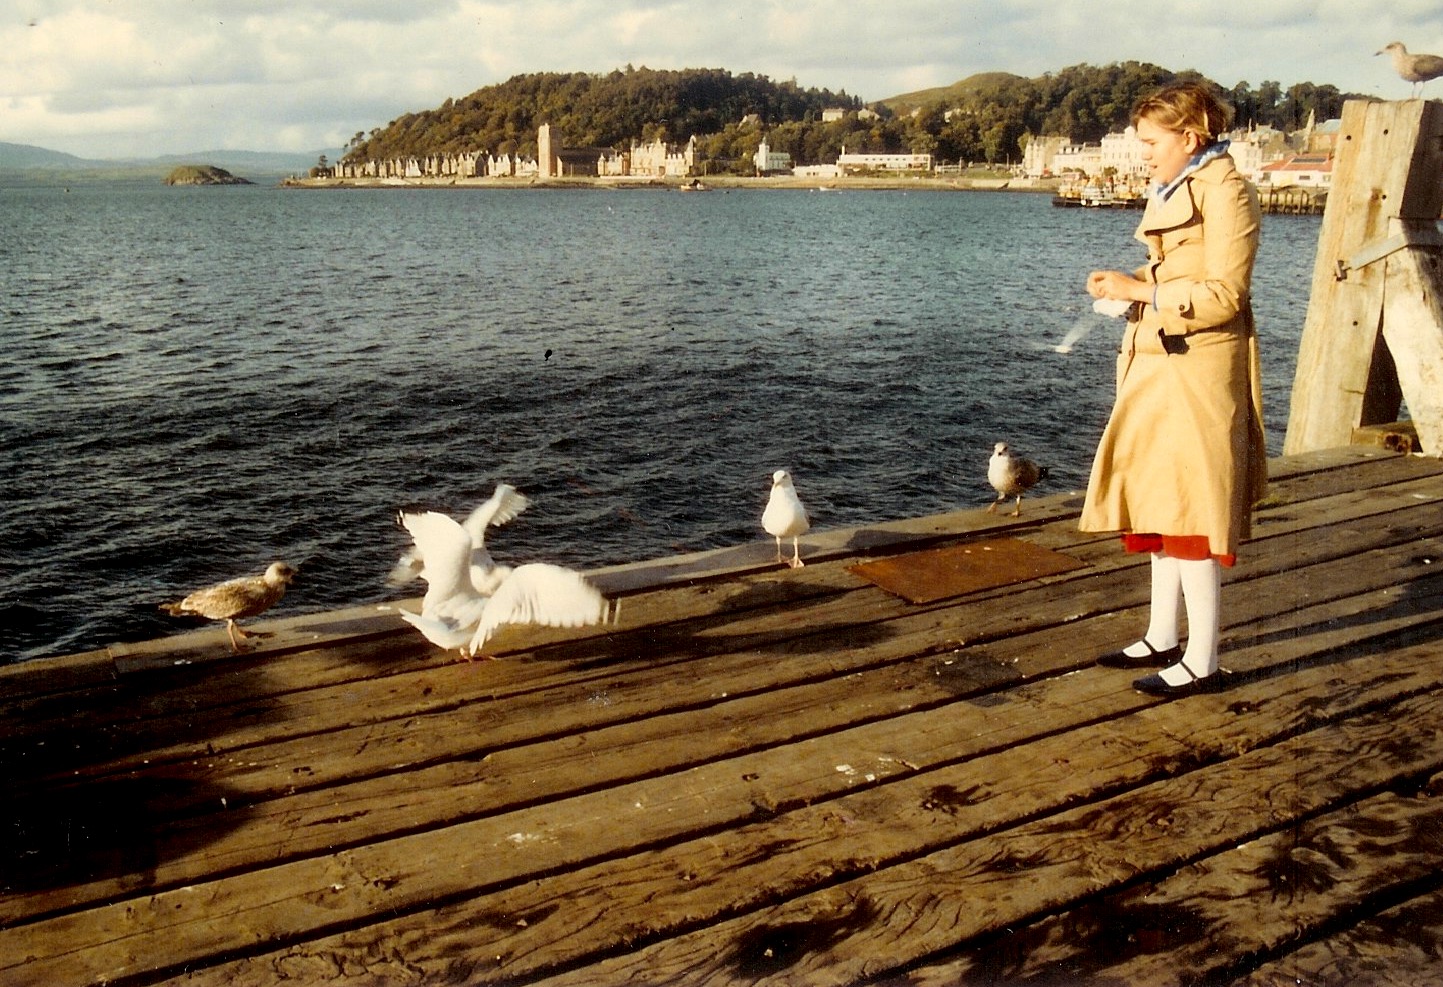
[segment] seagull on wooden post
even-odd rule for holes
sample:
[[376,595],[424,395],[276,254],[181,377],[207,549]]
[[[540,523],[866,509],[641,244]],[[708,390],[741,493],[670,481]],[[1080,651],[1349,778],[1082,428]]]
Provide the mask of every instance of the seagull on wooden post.
[[997,505],[1009,497],[1016,497],[1016,504],[1012,516],[1020,516],[1020,503],[1024,492],[1046,477],[1048,470],[1024,458],[1014,455],[1006,442],[996,442],[988,467],[988,481],[997,492],[997,498],[987,509],[987,513],[995,513]]
[[1406,81],[1413,83],[1413,97],[1420,96],[1423,85],[1428,81],[1443,76],[1443,57],[1429,54],[1410,54],[1402,42],[1394,41],[1375,53],[1375,55],[1388,54],[1398,75]]
[[252,636],[237,625],[238,620],[259,615],[281,600],[297,571],[289,565],[278,561],[270,564],[264,574],[233,579],[194,591],[178,602],[162,604],[160,609],[173,616],[193,616],[225,621],[233,653],[242,652],[241,639]]
[[[810,524],[806,511],[796,491],[790,474],[785,470],[776,470],[773,475],[770,496],[762,517],[763,528],[776,539],[777,553],[777,562],[786,561],[793,569],[804,566],[799,554],[799,536],[809,530]],[[791,560],[783,560],[781,542],[784,537],[790,537],[793,542],[794,553]]]

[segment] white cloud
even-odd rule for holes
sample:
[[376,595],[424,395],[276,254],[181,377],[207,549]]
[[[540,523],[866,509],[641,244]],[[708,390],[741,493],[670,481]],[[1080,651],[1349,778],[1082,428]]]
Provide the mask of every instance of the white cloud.
[[0,19],[0,140],[38,145],[102,158],[228,147],[304,151],[340,148],[353,134],[525,72],[609,71],[628,64],[663,69],[706,67],[756,73],[875,100],[995,70],[1033,76],[1075,65],[1135,60],[1202,72],[1224,85],[1311,82],[1389,98],[1406,98],[1409,90],[1374,52],[1391,40],[1403,40],[1412,50],[1443,52],[1443,25],[1434,0],[1221,0],[1208,4],[1174,5],[1159,17],[1140,12],[1135,4],[1094,0],[869,0],[841,5],[830,0],[439,0],[355,0],[329,5],[296,5],[289,0],[13,0]]

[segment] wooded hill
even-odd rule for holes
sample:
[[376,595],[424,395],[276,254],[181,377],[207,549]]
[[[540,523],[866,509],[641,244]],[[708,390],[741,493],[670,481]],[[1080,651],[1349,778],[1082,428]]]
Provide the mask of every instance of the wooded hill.
[[1029,136],[1060,133],[1078,141],[1093,141],[1126,125],[1132,104],[1144,93],[1179,78],[1207,80],[1236,108],[1238,125],[1259,124],[1290,132],[1304,125],[1311,111],[1319,121],[1338,116],[1348,96],[1333,87],[1301,83],[1284,92],[1278,82],[1264,82],[1255,91],[1245,81],[1225,90],[1194,72],[1175,72],[1147,63],[1131,61],[1104,66],[1078,65],[1031,79],[1006,73],[976,74],[951,86],[897,96],[866,105],[876,116],[849,113],[841,120],[822,122],[825,108],[864,109],[862,101],[841,91],[802,89],[793,81],[776,83],[764,76],[716,69],[658,70],[630,67],[607,74],[539,73],[520,75],[430,110],[410,113],[366,134],[358,131],[344,152],[346,160],[375,160],[477,150],[534,155],[537,125],[548,122],[567,147],[625,148],[634,140],[684,142],[695,135],[701,160],[712,163],[711,170],[748,170],[763,132],[772,150],[789,152],[797,164],[831,161],[843,150],[871,153],[932,153],[939,162],[1016,160]]

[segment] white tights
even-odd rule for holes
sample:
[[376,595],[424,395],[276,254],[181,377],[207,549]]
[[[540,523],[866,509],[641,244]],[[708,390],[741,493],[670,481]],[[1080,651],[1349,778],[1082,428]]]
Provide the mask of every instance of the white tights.
[[[1189,632],[1186,650],[1181,661],[1159,673],[1169,685],[1183,684],[1192,678],[1178,665],[1186,665],[1196,677],[1201,678],[1216,672],[1218,665],[1219,620],[1221,579],[1219,563],[1215,559],[1181,560],[1161,553],[1151,555],[1151,602],[1149,626],[1143,640],[1154,651],[1164,651],[1179,644],[1179,604],[1185,604]],[[1124,650],[1129,654],[1142,655],[1149,650],[1140,642]]]

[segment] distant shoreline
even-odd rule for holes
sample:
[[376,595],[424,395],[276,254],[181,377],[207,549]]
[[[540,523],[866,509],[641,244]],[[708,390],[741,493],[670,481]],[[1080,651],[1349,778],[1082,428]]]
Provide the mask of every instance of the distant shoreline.
[[[1020,178],[860,177],[823,178],[786,176],[753,177],[725,175],[698,178],[707,191],[729,191],[735,189],[786,189],[832,191],[890,190],[915,191],[1012,191],[1056,193],[1058,181]],[[280,182],[283,187],[302,189],[395,188],[504,189],[523,190],[548,189],[585,189],[614,190],[634,188],[681,191],[692,182],[693,178],[627,178],[571,177],[545,179],[496,177],[474,178],[442,177],[388,178],[311,178],[291,177]]]

